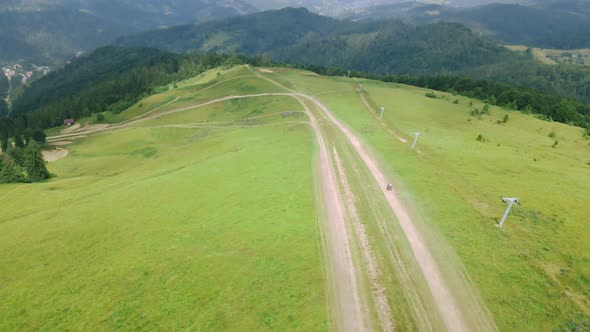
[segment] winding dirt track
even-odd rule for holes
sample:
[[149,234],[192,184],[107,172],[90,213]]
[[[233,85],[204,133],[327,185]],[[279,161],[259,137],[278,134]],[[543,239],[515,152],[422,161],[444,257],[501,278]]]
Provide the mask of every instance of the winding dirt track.
[[[48,141],[60,140],[77,136],[103,132],[108,132],[126,129],[135,124],[151,119],[171,114],[190,110],[229,100],[270,96],[289,96],[294,98],[301,104],[309,118],[311,122],[304,122],[311,125],[317,139],[319,150],[316,169],[320,196],[321,215],[325,220],[321,225],[326,253],[327,273],[329,281],[330,297],[329,305],[332,318],[333,329],[343,331],[363,331],[370,330],[370,317],[361,297],[361,293],[358,289],[359,279],[358,274],[353,262],[351,250],[350,237],[346,223],[345,210],[345,204],[338,190],[337,177],[323,134],[313,114],[304,99],[309,97],[296,93],[265,93],[260,94],[228,96],[191,106],[174,109],[140,118],[125,123],[91,131],[83,131],[71,134],[49,137]],[[161,127],[193,128],[197,127],[189,124],[181,124],[177,125],[165,125]]]
[[464,318],[456,302],[447,286],[445,284],[441,273],[424,240],[414,225],[410,216],[395,191],[387,191],[384,186],[389,182],[384,174],[380,169],[377,162],[368,152],[361,142],[359,138],[342,123],[332,115],[332,114],[323,104],[313,97],[309,96],[304,97],[314,103],[323,113],[348,139],[370,171],[377,184],[381,184],[381,190],[385,196],[391,208],[395,214],[409,242],[415,257],[421,269],[428,284],[446,327],[450,331],[468,331]]
[[[445,327],[449,331],[468,331],[475,326],[468,326],[465,319],[465,313],[458,304],[451,289],[446,284],[440,269],[423,237],[412,220],[408,211],[395,191],[386,191],[385,186],[389,181],[377,161],[354,133],[331,113],[329,109],[314,97],[294,91],[268,78],[258,75],[256,76],[271,82],[290,92],[228,96],[191,106],[179,108],[155,114],[145,114],[128,122],[92,131],[83,131],[75,134],[50,137],[49,141],[101,132],[124,129],[134,124],[165,115],[189,110],[233,99],[251,98],[267,96],[289,96],[295,98],[302,105],[311,122],[303,122],[311,125],[318,142],[318,155],[316,168],[319,194],[320,215],[324,220],[320,225],[322,229],[330,294],[329,303],[333,330],[358,331],[372,330],[371,319],[365,294],[359,290],[360,275],[359,267],[355,266],[351,246],[351,236],[347,222],[347,201],[339,190],[338,179],[338,165],[330,154],[325,134],[327,129],[335,129],[343,135],[366,166],[396,217],[410,245],[416,261],[427,283]],[[384,311],[379,313],[381,330],[393,330],[392,325],[382,318]],[[179,125],[173,125],[179,128],[191,128],[190,124]],[[485,322],[485,326],[494,326],[492,322]],[[321,116],[323,121],[319,122],[315,116]],[[345,176],[341,170],[340,177]],[[486,317],[479,321],[487,321]],[[392,315],[389,310],[386,315]]]
[[362,331],[369,330],[369,318],[363,308],[359,290],[357,273],[353,263],[349,239],[348,229],[345,220],[345,206],[341,196],[338,191],[338,186],[336,182],[336,176],[324,138],[323,134],[314,116],[300,96],[294,96],[302,105],[308,113],[311,123],[318,142],[319,152],[317,168],[322,208],[324,214],[325,222],[321,223],[327,253],[325,255],[328,267],[327,271],[330,288],[330,308],[334,329],[342,331]]

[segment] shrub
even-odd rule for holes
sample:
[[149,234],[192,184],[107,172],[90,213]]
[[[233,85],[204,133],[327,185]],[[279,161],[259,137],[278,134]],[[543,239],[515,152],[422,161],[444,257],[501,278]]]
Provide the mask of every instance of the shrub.
[[96,116],[96,120],[97,122],[101,122],[104,121],[104,115],[101,113],[97,113]]
[[507,113],[503,118],[502,122],[505,123],[507,123],[509,120],[509,116]]
[[481,142],[485,142],[488,140],[481,134],[479,134],[476,139],[477,141]]
[[452,102],[455,104],[459,104],[459,100],[457,99],[456,99]]
[[432,98],[436,99],[437,97],[435,93],[431,92],[428,92],[424,95],[429,98]]
[[110,111],[115,114],[118,114],[123,111],[130,107],[134,104],[134,102],[125,100],[122,100],[118,102],[109,106],[107,110]]
[[33,131],[32,136],[33,140],[40,143],[45,143],[46,141],[46,135],[44,131],[40,129],[37,129]]
[[557,137],[556,136],[556,134],[553,130],[548,136],[548,137],[553,138]]
[[28,180],[31,182],[35,182],[42,181],[49,178],[50,174],[46,167],[46,163],[44,159],[41,151],[41,147],[33,140],[24,150],[24,160],[23,165],[26,171]]

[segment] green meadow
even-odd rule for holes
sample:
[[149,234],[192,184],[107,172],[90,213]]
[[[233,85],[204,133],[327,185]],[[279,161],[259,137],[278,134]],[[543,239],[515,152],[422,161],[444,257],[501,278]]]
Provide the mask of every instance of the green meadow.
[[[501,331],[549,331],[590,320],[590,142],[579,128],[492,106],[484,113],[484,102],[434,91],[434,98],[426,97],[427,90],[403,85],[336,77],[322,77],[303,71],[272,68],[273,72],[257,73],[244,66],[212,70],[147,98],[119,114],[105,114],[106,122],[128,124],[115,130],[92,134],[67,146],[68,156],[48,165],[55,178],[40,184],[1,185],[0,196],[4,204],[0,218],[0,330],[240,330],[287,330],[310,331],[330,329],[324,259],[314,188],[313,167],[316,141],[298,102],[288,96],[264,96],[227,100],[200,107],[189,108],[222,97],[285,91],[256,75],[264,75],[289,88],[318,98],[335,115],[359,135],[384,166],[422,231],[437,250],[433,254],[443,270],[459,261]],[[416,330],[410,298],[398,293],[404,284],[394,276],[396,265],[383,266],[385,289],[399,330]],[[386,226],[400,252],[410,252],[397,225],[376,225],[366,218],[367,235],[379,258],[389,244],[381,232]],[[514,207],[503,228],[496,226],[506,206],[501,197],[519,197],[522,204]],[[374,210],[385,216],[392,215],[361,197],[357,201],[361,218]],[[355,192],[365,191],[372,180],[366,173],[350,183]],[[342,153],[346,170],[363,170],[355,156]],[[408,262],[407,278],[426,289],[413,263]],[[410,150],[414,132],[421,132],[416,150]],[[386,107],[382,122],[376,113],[379,107]],[[355,91],[361,82],[364,92]]]
[[[287,123],[299,117],[271,115],[263,121],[227,127],[171,128],[151,126],[146,122],[115,131],[93,135],[68,146],[69,156],[48,166],[56,177],[43,184],[2,186],[0,196],[4,202],[0,228],[0,330],[254,330],[322,330],[327,328],[324,270],[313,196],[312,164],[314,141],[308,126],[299,122]],[[153,120],[169,123],[184,121],[194,123],[209,119],[229,121],[247,118],[254,110],[257,115],[280,111],[281,97],[244,100],[236,105],[222,103]],[[274,121],[276,125],[260,126]]]
[[[590,312],[590,208],[590,142],[583,134],[583,129],[554,122],[546,122],[529,115],[496,107],[489,107],[489,114],[471,115],[473,109],[483,110],[485,103],[435,91],[436,98],[425,97],[428,90],[395,84],[340,78],[326,78],[294,74],[283,74],[283,79],[317,97],[329,107],[331,111],[361,135],[391,172],[392,181],[401,186],[408,202],[415,207],[417,219],[421,220],[426,233],[431,232],[433,242],[448,243],[463,264],[493,316],[499,329],[505,331],[525,330],[544,331],[565,327],[571,322],[587,322]],[[500,229],[497,224],[506,207],[500,197],[519,197],[522,204],[513,209],[504,227]],[[363,84],[363,94],[372,111],[365,106],[356,90],[359,82]],[[410,149],[414,132],[421,132],[416,151]],[[386,107],[382,123],[377,120],[377,107]],[[438,253],[441,264],[455,255]],[[405,138],[409,143],[402,143],[395,135]],[[481,134],[483,141],[476,140]],[[503,123],[506,114],[509,120]]]

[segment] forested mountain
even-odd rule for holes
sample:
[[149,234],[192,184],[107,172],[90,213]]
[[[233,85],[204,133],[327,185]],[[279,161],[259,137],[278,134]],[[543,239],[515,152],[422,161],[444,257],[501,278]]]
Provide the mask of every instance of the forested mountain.
[[40,0],[22,1],[11,0],[0,3],[0,21],[2,25],[0,32],[0,62],[12,61],[23,58],[40,62],[62,61],[73,56],[77,52],[91,49],[108,43],[117,37],[125,34],[136,33],[165,26],[201,21],[252,12],[255,8],[240,0],[211,1],[207,0],[144,0],[140,1],[124,0]]
[[76,52],[92,48],[98,45],[105,44],[118,36],[124,29],[123,25],[109,22],[72,8],[49,8],[39,11],[34,10],[28,11],[0,11],[0,21],[4,25],[0,32],[0,61],[11,61],[19,59],[28,59],[42,63],[51,63],[55,59],[64,60],[74,56]]
[[519,4],[511,3],[495,3],[467,8],[458,8],[437,4],[428,4],[416,2],[407,2],[399,4],[389,4],[365,8],[340,16],[344,18],[354,20],[377,20],[391,18],[399,19],[408,23],[423,24],[438,22],[458,22],[466,25],[476,32],[494,39],[500,43],[517,44],[548,48],[566,49],[585,48],[590,47],[590,2],[577,0],[543,0],[535,2]]
[[116,42],[120,45],[151,47],[177,52],[235,52],[246,55],[264,54],[276,61],[314,65],[341,67],[365,71],[380,75],[398,74],[421,75],[448,74],[462,74],[477,79],[486,79],[517,84],[567,96],[590,102],[590,69],[571,66],[549,66],[538,63],[528,55],[518,55],[485,38],[481,38],[462,25],[451,23],[438,23],[414,26],[397,21],[364,21],[358,22],[342,21],[313,14],[305,9],[288,8],[281,10],[271,11],[199,24],[174,27],[123,38]]

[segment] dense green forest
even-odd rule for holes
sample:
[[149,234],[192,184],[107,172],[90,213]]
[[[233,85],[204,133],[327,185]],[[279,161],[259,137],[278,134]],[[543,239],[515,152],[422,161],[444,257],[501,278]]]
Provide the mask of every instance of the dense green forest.
[[0,73],[0,116],[4,116],[8,114],[9,111],[8,106],[4,98],[6,98],[8,94],[9,86],[9,82],[7,77],[2,73]]
[[0,100],[0,117],[5,116],[9,113],[9,107],[5,100]]
[[2,73],[0,73],[0,99],[6,98],[8,94],[9,86],[9,82],[7,76],[6,76]]
[[396,21],[370,21],[356,22],[342,21],[313,14],[305,9],[288,8],[283,10],[271,11],[195,25],[188,25],[165,29],[119,39],[116,44],[150,47],[177,52],[219,52],[249,55],[264,54],[279,62],[348,68],[380,75],[440,75],[455,74],[472,78],[515,84],[569,97],[584,102],[590,102],[590,68],[570,65],[557,65],[551,66],[540,63],[527,54],[516,54],[490,40],[476,36],[471,30],[457,23],[439,23],[423,25],[411,25]]

